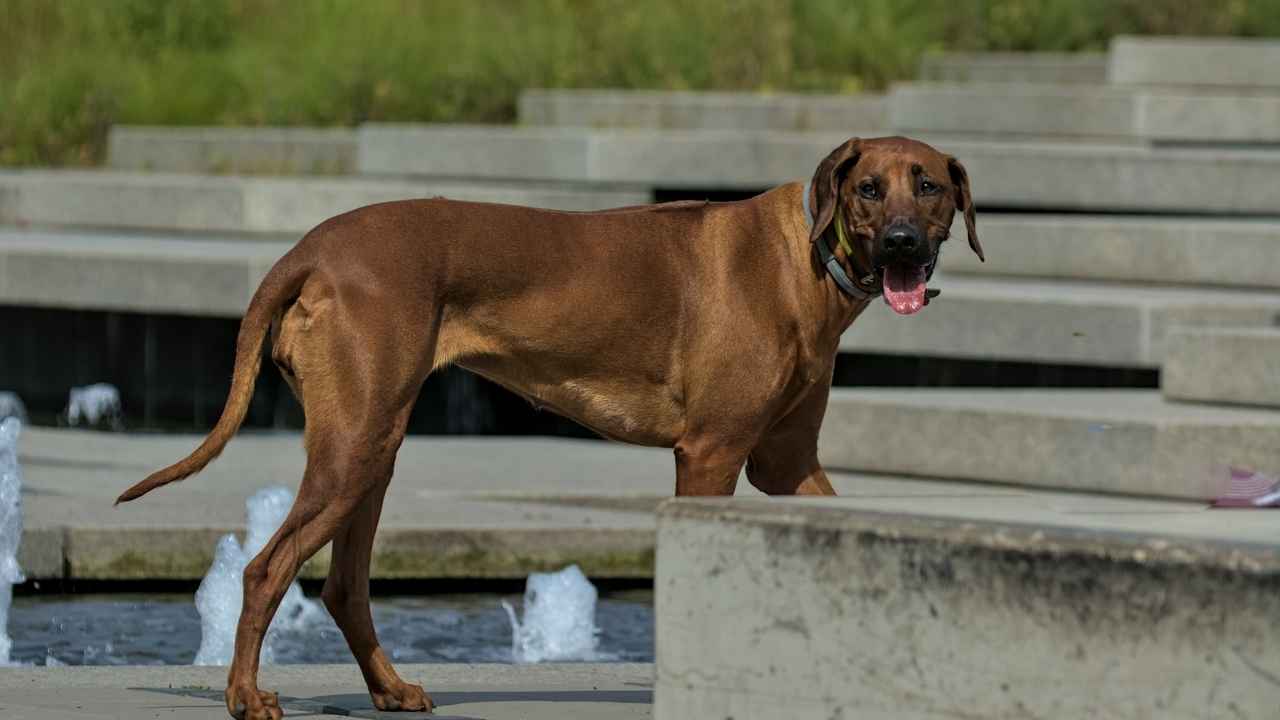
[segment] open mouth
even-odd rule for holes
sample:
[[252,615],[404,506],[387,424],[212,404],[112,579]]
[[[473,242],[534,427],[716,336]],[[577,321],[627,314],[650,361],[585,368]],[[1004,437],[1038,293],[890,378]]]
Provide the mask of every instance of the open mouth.
[[894,262],[882,267],[883,279],[882,285],[885,302],[897,313],[903,315],[910,315],[920,311],[927,304],[926,289],[929,265],[920,265],[904,262]]

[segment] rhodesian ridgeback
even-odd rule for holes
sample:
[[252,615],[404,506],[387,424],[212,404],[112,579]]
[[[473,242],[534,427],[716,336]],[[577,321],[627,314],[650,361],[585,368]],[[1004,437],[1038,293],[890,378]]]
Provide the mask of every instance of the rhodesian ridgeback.
[[379,203],[329,219],[312,230],[265,275],[240,326],[232,384],[224,412],[209,436],[189,457],[150,476],[119,496],[124,502],[199,471],[219,454],[245,418],[268,333],[271,357],[304,407],[307,464],[296,501],[283,524],[245,571],[243,604],[225,698],[232,716],[258,720],[282,717],[276,695],[256,688],[260,649],[270,620],[300,565],[332,540],[332,563],[321,596],[358,661],[377,709],[426,710],[433,704],[421,687],[403,682],[380,647],[370,615],[368,577],[372,543],[396,456],[419,388],[430,373],[451,363],[461,366],[615,440],[675,449],[676,495],[731,495],[745,463],[749,483],[767,494],[834,494],[816,453],[840,336],[876,296],[900,314],[918,313],[937,292],[926,287],[957,210],[963,211],[971,249],[981,257],[967,172],[957,160],[910,138],[851,139],[822,160],[809,182],[788,183],[751,199],[728,203],[680,202],[592,212],[566,212],[440,199]]

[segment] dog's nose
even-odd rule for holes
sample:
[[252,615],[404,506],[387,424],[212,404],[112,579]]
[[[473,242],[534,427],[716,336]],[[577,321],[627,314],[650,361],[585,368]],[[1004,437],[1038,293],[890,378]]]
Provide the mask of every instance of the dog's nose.
[[916,249],[919,242],[919,237],[915,232],[908,228],[896,228],[890,230],[886,235],[884,241],[885,251],[891,253],[899,253],[904,254],[913,253]]

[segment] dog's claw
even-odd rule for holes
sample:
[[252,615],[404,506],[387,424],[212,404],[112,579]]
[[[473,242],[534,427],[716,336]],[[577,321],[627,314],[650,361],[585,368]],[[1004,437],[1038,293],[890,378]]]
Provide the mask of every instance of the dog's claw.
[[[228,697],[228,709],[231,715],[238,720],[282,720],[283,712],[279,706],[278,693],[258,690],[249,690],[242,693],[233,692],[229,689],[227,693]],[[246,703],[242,698],[251,697],[256,694],[258,703]]]
[[393,690],[371,693],[374,706],[380,711],[406,711],[433,712],[434,703],[421,686],[407,683],[402,683]]

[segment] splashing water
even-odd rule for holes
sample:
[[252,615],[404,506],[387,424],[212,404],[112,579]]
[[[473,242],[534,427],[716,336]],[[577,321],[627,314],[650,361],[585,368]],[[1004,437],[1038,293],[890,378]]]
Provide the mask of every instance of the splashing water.
[[523,600],[523,620],[517,619],[515,611],[509,603],[502,601],[512,627],[512,653],[515,662],[532,663],[547,661],[585,661],[606,659],[598,652],[598,636],[600,631],[596,625],[595,617],[598,592],[576,564],[554,573],[534,573],[529,576]]
[[13,416],[23,423],[27,423],[27,412],[24,404],[19,396],[11,392],[0,392],[0,421]]
[[[216,545],[214,561],[196,592],[195,604],[201,619],[201,643],[193,665],[228,665],[233,657],[235,631],[242,604],[243,574],[246,566],[263,548],[283,522],[293,501],[293,494],[284,487],[270,487],[257,492],[247,500],[247,526],[245,542],[243,548],[233,534],[223,536]],[[304,596],[296,580],[289,587],[270,625],[261,654],[261,661],[268,664],[274,661],[273,642],[280,632],[301,629],[326,616],[320,604]]]
[[123,429],[123,410],[119,391],[115,386],[105,383],[98,383],[82,387],[74,387],[70,390],[68,404],[65,412],[67,423],[72,426],[102,427],[117,430]]
[[16,558],[22,532],[21,472],[17,458],[17,441],[22,425],[18,419],[11,417],[0,421],[0,665],[10,665],[11,640],[7,633],[9,611],[12,600],[12,586],[24,580]]

